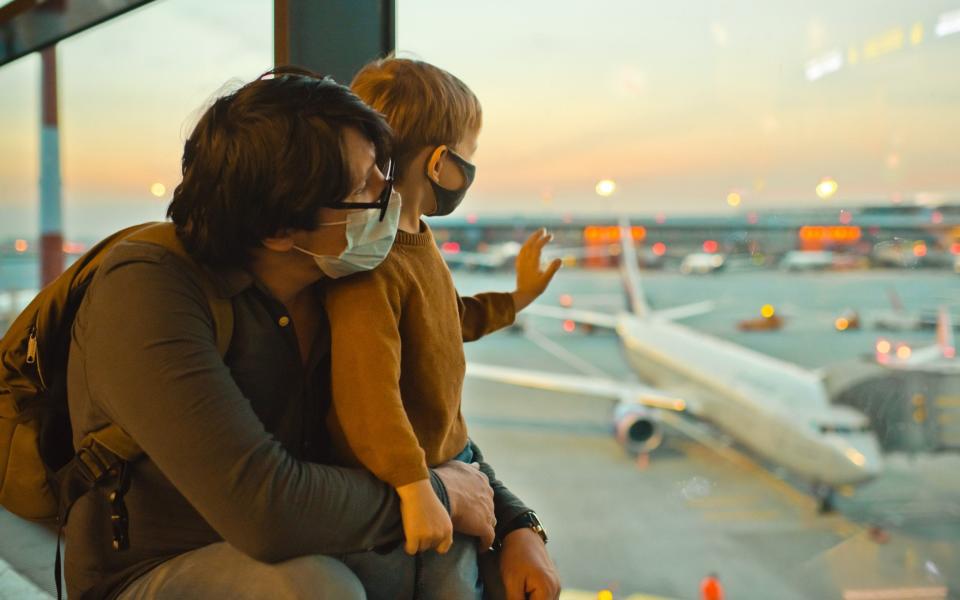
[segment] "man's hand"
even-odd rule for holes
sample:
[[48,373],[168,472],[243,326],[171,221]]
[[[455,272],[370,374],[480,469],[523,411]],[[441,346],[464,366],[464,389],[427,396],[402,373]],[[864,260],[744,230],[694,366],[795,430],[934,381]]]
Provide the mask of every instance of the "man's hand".
[[507,600],[558,600],[561,588],[559,578],[555,567],[546,550],[543,540],[530,528],[521,528],[511,532],[504,538],[500,560],[500,569],[505,589]]
[[545,269],[541,268],[541,254],[543,247],[553,239],[553,235],[547,233],[546,229],[540,228],[528,237],[519,252],[516,261],[517,289],[512,294],[517,313],[527,306],[544,292],[552,279],[561,266],[562,262],[559,258],[552,261]]
[[445,554],[452,544],[453,527],[450,517],[436,495],[428,478],[413,483],[398,487],[397,492],[401,501],[401,513],[405,538],[405,553],[412,555],[435,548],[439,554]]
[[479,538],[481,553],[490,548],[494,541],[496,520],[494,514],[493,491],[486,476],[480,471],[476,463],[469,465],[459,461],[451,461],[433,469],[444,484],[450,503],[450,513],[454,531]]

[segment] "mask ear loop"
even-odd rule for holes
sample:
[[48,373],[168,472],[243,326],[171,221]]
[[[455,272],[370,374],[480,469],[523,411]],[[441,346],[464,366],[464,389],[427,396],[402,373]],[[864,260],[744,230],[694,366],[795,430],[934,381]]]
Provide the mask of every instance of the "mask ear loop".
[[[436,147],[434,151],[428,159],[426,166],[426,177],[435,184],[440,185],[439,180],[440,175],[438,171],[436,175],[436,180],[433,179],[430,164],[433,160],[434,156],[436,156],[435,164],[440,165],[441,161],[444,159],[446,154],[449,149],[445,144],[443,144]],[[438,156],[438,151],[440,152]]]
[[[315,253],[300,247],[296,245],[293,245],[292,248],[301,252],[302,253],[315,257],[326,256],[319,254]],[[330,226],[342,225],[349,224],[349,221],[345,220],[341,221],[324,223],[320,223],[317,227]]]

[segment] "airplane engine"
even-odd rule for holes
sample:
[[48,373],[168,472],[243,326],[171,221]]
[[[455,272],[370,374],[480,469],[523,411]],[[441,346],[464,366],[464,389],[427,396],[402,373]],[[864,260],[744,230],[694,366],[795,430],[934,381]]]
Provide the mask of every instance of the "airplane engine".
[[614,430],[617,440],[628,452],[636,454],[650,452],[658,448],[663,439],[663,433],[660,425],[650,410],[642,406],[633,405],[631,406],[621,406],[616,409],[614,424]]

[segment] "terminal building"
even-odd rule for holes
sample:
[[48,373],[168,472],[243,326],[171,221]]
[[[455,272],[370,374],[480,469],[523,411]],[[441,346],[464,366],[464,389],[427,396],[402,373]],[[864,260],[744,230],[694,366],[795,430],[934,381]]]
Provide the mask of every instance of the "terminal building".
[[[774,264],[790,251],[832,251],[842,255],[869,257],[874,265],[896,267],[953,267],[960,252],[960,203],[934,206],[868,206],[847,210],[828,209],[796,211],[760,211],[739,213],[735,216],[675,215],[632,215],[633,237],[641,245],[641,254],[651,265],[699,252],[751,256],[759,265]],[[493,216],[468,214],[464,217],[447,217],[430,223],[436,237],[446,253],[487,251],[491,246],[522,242],[531,230],[545,226],[555,235],[558,247],[602,247],[618,243],[617,215],[509,215]],[[587,265],[602,266],[610,261],[594,256],[587,261]]]

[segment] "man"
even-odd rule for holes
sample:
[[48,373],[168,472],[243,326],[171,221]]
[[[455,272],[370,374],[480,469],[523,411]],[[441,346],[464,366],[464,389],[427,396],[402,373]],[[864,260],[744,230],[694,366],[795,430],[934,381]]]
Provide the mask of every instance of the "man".
[[[129,550],[113,551],[110,500],[106,493],[91,492],[76,502],[67,525],[66,577],[70,596],[137,598],[363,598],[361,585],[334,555],[395,545],[402,537],[399,502],[391,489],[366,472],[323,465],[328,447],[323,425],[329,398],[329,338],[320,292],[324,281],[313,256],[343,257],[360,235],[348,225],[361,210],[381,215],[393,199],[383,174],[389,151],[389,131],[381,117],[343,87],[303,71],[275,70],[216,101],[203,115],[184,147],[182,180],[168,211],[190,256],[206,269],[218,295],[231,301],[234,325],[229,349],[223,358],[217,350],[214,318],[198,277],[173,253],[157,245],[125,241],[110,252],[93,280],[74,323],[67,384],[75,441],[111,422],[121,426],[147,455],[129,466],[130,485],[124,500],[129,516]],[[536,531],[523,525],[530,511],[497,481],[468,465],[453,462],[431,470],[431,484],[450,511],[455,530],[493,542],[496,509],[498,537],[502,538],[501,567],[509,598],[556,598],[559,590],[555,571]],[[352,208],[351,203],[384,208]]]

